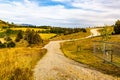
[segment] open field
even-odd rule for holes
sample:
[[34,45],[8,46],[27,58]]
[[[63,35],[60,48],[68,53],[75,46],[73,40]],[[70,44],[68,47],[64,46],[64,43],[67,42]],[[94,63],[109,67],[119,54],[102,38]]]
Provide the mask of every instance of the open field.
[[19,47],[21,48],[10,48],[0,49],[0,80],[33,80],[33,74],[32,70],[36,64],[39,59],[40,61],[40,57],[41,59],[42,57],[46,52],[46,50],[44,49],[40,50],[39,46],[37,49],[37,47],[31,48]]
[[11,28],[9,29],[15,30],[19,30],[26,31],[26,29],[30,29],[36,31],[38,31],[47,30],[47,29],[35,28]]
[[41,33],[39,34],[43,40],[47,40],[57,35],[58,34],[50,33]]
[[[64,55],[76,61],[87,65],[95,69],[97,69],[97,70],[107,74],[112,74],[110,75],[119,76],[120,78],[120,68],[117,67],[112,65],[112,64],[107,63],[103,63],[103,60],[98,58],[94,56],[93,51],[93,46],[94,42],[92,41],[97,40],[101,40],[101,38],[99,37],[95,37],[97,38],[92,38],[86,39],[75,41],[65,42],[60,45],[63,47],[61,47],[64,53]],[[113,41],[120,42],[119,39],[120,41],[120,35],[114,35],[114,37],[113,35],[109,41]],[[120,62],[120,57],[117,59],[115,60],[119,60]]]
[[69,40],[70,38],[70,40],[74,39],[78,39],[83,38],[90,35],[90,29],[85,29],[88,31],[86,32],[80,32],[67,35],[61,35],[54,38],[51,40]]
[[[57,35],[58,34],[50,33],[41,33],[39,34],[43,40],[48,40],[53,37]],[[10,36],[13,41],[15,40],[16,36],[17,35],[12,35]],[[2,42],[6,42],[4,40],[4,38],[0,38],[1,43]]]

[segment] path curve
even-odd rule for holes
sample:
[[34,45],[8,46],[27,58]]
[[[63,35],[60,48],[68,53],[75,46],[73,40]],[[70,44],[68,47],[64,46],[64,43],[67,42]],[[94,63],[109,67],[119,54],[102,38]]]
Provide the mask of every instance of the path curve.
[[[60,42],[64,42],[62,41],[52,41],[43,48],[46,48],[48,50],[47,54],[39,61],[34,70],[34,74],[35,80],[116,80],[111,76],[109,76],[94,70],[92,70],[86,67],[86,66],[76,62],[72,60],[65,57],[60,49]],[[91,36],[96,35],[97,37],[95,30],[96,29],[90,31],[93,32],[93,35]]]

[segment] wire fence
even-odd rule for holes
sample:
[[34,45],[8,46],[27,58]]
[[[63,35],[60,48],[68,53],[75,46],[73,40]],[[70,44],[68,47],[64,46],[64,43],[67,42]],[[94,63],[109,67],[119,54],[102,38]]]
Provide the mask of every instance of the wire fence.
[[108,62],[120,68],[120,43],[113,42],[99,41],[94,41],[94,55],[99,58],[103,60],[103,62]]

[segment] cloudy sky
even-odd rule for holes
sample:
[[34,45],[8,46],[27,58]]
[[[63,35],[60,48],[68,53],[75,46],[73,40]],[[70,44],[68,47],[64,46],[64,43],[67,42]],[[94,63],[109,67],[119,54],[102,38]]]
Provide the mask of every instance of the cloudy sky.
[[95,26],[99,25],[99,26],[103,25],[107,25],[114,24],[114,22],[118,19],[120,19],[120,0],[0,0],[0,19],[10,22],[13,22],[19,24],[25,23],[29,24],[38,25],[49,25],[53,26],[70,27],[82,27]]

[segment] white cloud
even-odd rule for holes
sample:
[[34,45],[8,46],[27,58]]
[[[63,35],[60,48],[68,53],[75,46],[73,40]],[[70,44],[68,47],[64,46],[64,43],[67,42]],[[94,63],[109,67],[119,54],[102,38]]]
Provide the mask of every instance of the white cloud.
[[[17,23],[27,23],[39,25],[44,25],[61,26],[74,26],[72,27],[81,26],[92,26],[108,24],[113,24],[115,20],[119,19],[120,17],[120,13],[119,15],[120,10],[119,8],[120,6],[117,4],[120,4],[120,2],[119,0],[116,4],[115,1],[117,0],[106,1],[108,2],[103,2],[103,0],[67,0],[69,3],[70,4],[75,7],[77,7],[77,9],[74,8],[70,9],[64,8],[66,7],[62,5],[48,6],[41,6],[37,3],[33,1],[25,0],[22,2],[18,2],[16,1],[8,3],[0,3],[0,19]],[[68,3],[64,2],[65,0],[52,0],[54,1],[58,1],[66,3],[66,4]]]

